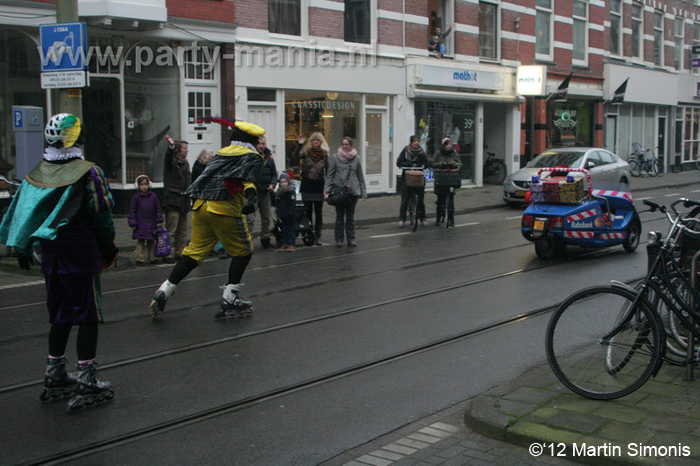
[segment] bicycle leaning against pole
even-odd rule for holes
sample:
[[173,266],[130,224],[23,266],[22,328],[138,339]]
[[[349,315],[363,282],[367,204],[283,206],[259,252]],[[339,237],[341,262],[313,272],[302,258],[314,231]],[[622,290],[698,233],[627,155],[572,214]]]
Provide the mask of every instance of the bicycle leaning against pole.
[[644,149],[640,143],[636,142],[632,143],[633,150],[630,156],[629,164],[630,172],[634,177],[647,176],[655,177],[664,175],[664,171],[657,156],[654,151],[658,148],[648,149]]
[[699,219],[685,217],[674,208],[682,202],[685,207],[700,206],[700,202],[681,198],[668,208],[647,200],[642,201],[652,212],[659,211],[665,214],[671,225],[664,241],[660,232],[650,232],[647,248],[649,265],[646,276],[636,288],[614,280],[610,285],[590,287],[579,291],[565,299],[551,317],[546,331],[546,349],[548,362],[557,378],[568,388],[580,395],[592,399],[609,400],[628,395],[640,387],[651,377],[656,375],[664,362],[685,365],[696,364],[700,358],[696,352],[680,360],[678,354],[666,355],[666,332],[664,321],[656,310],[660,303],[694,339],[700,339],[700,312],[698,308],[700,293],[693,287],[697,273],[694,268],[690,274],[680,264],[678,250],[685,237],[700,237],[700,231],[693,231],[693,224],[700,223]]

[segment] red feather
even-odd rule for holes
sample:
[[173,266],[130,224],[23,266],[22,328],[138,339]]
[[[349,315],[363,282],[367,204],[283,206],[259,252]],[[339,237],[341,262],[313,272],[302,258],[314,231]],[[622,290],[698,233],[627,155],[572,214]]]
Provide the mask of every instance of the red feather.
[[223,118],[215,117],[207,117],[196,120],[196,123],[217,123],[223,126],[227,126],[233,128],[237,127],[236,126],[235,122],[230,121]]

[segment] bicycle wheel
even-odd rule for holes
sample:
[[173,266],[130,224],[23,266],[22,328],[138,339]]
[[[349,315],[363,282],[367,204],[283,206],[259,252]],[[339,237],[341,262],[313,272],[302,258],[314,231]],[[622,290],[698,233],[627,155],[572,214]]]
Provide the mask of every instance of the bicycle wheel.
[[416,211],[416,203],[415,194],[411,193],[409,199],[409,201],[407,211],[407,216],[409,223],[409,225],[414,225],[414,222],[416,222],[416,216],[417,218]]
[[700,154],[696,154],[694,161],[696,169],[700,170]]
[[417,208],[417,204],[418,194],[414,192],[411,196],[411,200],[410,202],[412,206],[412,215],[413,227],[413,231],[414,233],[417,229],[419,221]]
[[505,163],[499,160],[498,160],[487,163],[485,167],[484,172],[484,180],[486,183],[498,185],[498,184],[502,184],[505,179],[506,175],[506,168]]
[[664,176],[665,172],[665,170],[663,166],[661,164],[658,158],[653,160],[653,162],[656,169],[657,175],[660,177]]
[[[546,348],[548,361],[556,377],[570,390],[587,398],[605,400],[614,399],[630,394],[644,384],[659,367],[665,338],[658,315],[643,300],[632,309],[636,293],[620,288],[611,286],[599,286],[585,289],[573,294],[562,303],[552,316],[548,325],[546,337]],[[616,328],[616,333],[608,336]]]
[[652,160],[645,162],[646,168],[646,170],[651,177],[656,177],[658,174],[658,168],[656,163]]
[[629,165],[630,173],[633,177],[639,177],[641,176],[641,172],[639,164],[636,160],[631,160],[633,161],[629,161]]
[[[445,225],[447,229],[451,226],[454,227],[454,219],[453,221],[454,215],[454,188],[449,188],[445,205]],[[450,217],[450,212],[452,212],[452,217]]]

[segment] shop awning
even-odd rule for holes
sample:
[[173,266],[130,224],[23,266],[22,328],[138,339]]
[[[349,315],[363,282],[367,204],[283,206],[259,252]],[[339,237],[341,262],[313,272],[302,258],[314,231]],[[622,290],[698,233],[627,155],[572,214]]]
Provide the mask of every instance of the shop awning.
[[501,95],[487,94],[468,92],[463,92],[445,91],[414,88],[409,87],[408,96],[410,98],[436,99],[469,101],[478,102],[493,102],[519,104],[526,102],[523,97],[516,95]]

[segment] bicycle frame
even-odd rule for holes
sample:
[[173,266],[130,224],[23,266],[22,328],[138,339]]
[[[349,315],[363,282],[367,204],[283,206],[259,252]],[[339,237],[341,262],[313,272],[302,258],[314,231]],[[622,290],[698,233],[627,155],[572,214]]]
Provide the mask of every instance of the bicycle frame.
[[[664,212],[672,223],[667,237],[665,241],[648,245],[648,253],[655,256],[639,289],[634,291],[637,295],[626,315],[620,320],[619,324],[600,339],[608,344],[634,317],[635,311],[641,300],[654,312],[658,312],[650,303],[648,297],[650,290],[656,293],[666,306],[693,335],[696,339],[700,338],[700,330],[694,322],[700,322],[700,313],[697,309],[700,302],[700,293],[692,288],[690,280],[674,256],[673,251],[681,236],[686,231],[691,231],[683,224],[683,220],[679,214],[674,220],[668,213]],[[670,272],[680,280],[681,288],[671,285]],[[695,304],[695,308],[691,307],[690,300],[682,296],[679,291],[687,291],[688,295]],[[666,360],[665,355],[666,348],[664,344],[661,348],[660,361]],[[687,359],[682,363],[686,365],[694,363],[696,359]],[[623,284],[613,283],[619,287]],[[680,200],[670,206],[675,206]],[[625,288],[632,289],[625,284]],[[688,317],[683,313],[687,313]]]

